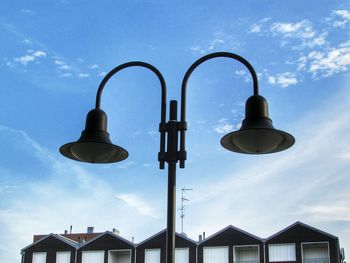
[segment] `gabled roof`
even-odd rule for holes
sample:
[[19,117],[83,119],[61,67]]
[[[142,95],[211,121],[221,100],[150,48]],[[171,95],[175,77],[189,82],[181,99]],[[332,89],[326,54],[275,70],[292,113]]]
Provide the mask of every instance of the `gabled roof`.
[[[163,229],[163,230],[155,234],[148,238],[137,244],[137,246],[139,246],[158,236],[165,232],[166,232],[167,229]],[[197,244],[197,242],[193,240],[182,234],[176,232],[175,235],[184,239],[192,243]]]
[[106,235],[109,235],[126,243],[134,247],[135,245],[135,244],[128,240],[120,236],[113,233],[114,232],[107,231],[98,236],[81,245],[79,248],[80,249],[89,244],[102,237]]
[[76,249],[78,248],[79,244],[76,242],[60,235],[59,234],[55,234],[51,233],[52,234],[47,235],[41,239],[36,241],[22,249],[21,251],[27,250],[29,248],[45,240],[50,237],[53,237],[65,243],[70,246],[71,246]]
[[230,225],[217,232],[208,237],[203,240],[198,242],[199,245],[206,242],[207,241],[215,237],[229,229],[232,229],[242,233],[243,234],[244,234],[260,241],[263,241],[263,239],[252,234],[234,226]]
[[327,236],[334,239],[338,239],[339,238],[333,235],[323,231],[311,226],[306,224],[299,221],[298,221],[289,226],[276,233],[269,237],[264,240],[266,242],[283,233],[298,225],[299,225],[314,231]]

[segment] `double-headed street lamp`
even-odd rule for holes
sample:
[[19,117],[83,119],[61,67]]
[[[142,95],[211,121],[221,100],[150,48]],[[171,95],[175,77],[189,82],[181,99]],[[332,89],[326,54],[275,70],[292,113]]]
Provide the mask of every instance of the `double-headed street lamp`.
[[[170,109],[169,120],[166,122],[166,82],[158,69],[148,63],[136,61],[122,64],[110,71],[103,79],[97,91],[95,108],[88,113],[85,128],[78,141],[62,145],[59,151],[66,157],[78,161],[92,163],[111,163],[121,161],[128,157],[128,152],[120,146],[112,144],[107,131],[107,114],[101,110],[101,96],[105,85],[112,76],[121,70],[130,67],[144,67],[154,72],[157,76],[161,84],[161,119],[159,127],[160,135],[160,150],[158,154],[160,169],[164,169],[166,161],[168,165],[168,192],[167,215],[167,246],[166,263],[174,263],[175,255],[175,226],[176,184],[176,165],[179,160],[179,168],[184,168],[187,157],[185,147],[185,133],[187,129],[186,116],[186,92],[188,80],[194,70],[202,63],[212,58],[223,57],[235,59],[245,65],[251,74],[253,81],[254,95],[248,98],[245,107],[245,118],[240,129],[224,136],[221,140],[221,145],[228,150],[239,153],[254,154],[264,154],[278,152],[287,149],[293,145],[295,141],[292,135],[274,128],[268,113],[268,107],[266,99],[259,95],[257,74],[249,62],[240,56],[229,52],[215,52],[202,57],[192,64],[186,73],[182,82],[181,103],[181,120],[177,121],[177,101],[170,101]],[[180,146],[178,141],[180,136]]]

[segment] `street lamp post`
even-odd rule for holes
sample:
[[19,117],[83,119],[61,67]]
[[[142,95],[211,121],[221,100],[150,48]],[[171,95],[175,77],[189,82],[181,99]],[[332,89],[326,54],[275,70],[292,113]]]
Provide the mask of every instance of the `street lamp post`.
[[229,52],[215,52],[202,57],[192,64],[186,73],[182,82],[181,101],[181,117],[179,122],[177,118],[177,100],[170,101],[169,121],[166,121],[166,84],[162,75],[158,69],[148,63],[136,61],[123,64],[110,71],[103,79],[97,91],[95,108],[88,113],[85,128],[78,141],[62,145],[59,151],[66,157],[78,161],[93,163],[111,163],[121,161],[128,157],[128,152],[120,146],[112,144],[107,131],[107,116],[101,109],[101,96],[105,85],[112,76],[123,69],[136,66],[147,68],[155,73],[161,84],[161,119],[159,127],[160,135],[160,150],[158,154],[160,169],[164,169],[166,161],[168,165],[167,227],[167,244],[166,263],[175,263],[175,221],[176,189],[176,167],[178,160],[180,168],[184,168],[187,157],[185,146],[185,133],[187,129],[186,116],[186,92],[188,79],[194,70],[201,64],[210,59],[220,57],[231,58],[240,62],[246,66],[252,76],[254,93],[246,102],[245,115],[241,128],[224,136],[221,140],[222,147],[234,152],[252,154],[263,154],[277,152],[287,149],[293,145],[295,140],[292,135],[274,128],[268,114],[268,108],[267,101],[259,95],[257,75],[250,63],[240,56]]

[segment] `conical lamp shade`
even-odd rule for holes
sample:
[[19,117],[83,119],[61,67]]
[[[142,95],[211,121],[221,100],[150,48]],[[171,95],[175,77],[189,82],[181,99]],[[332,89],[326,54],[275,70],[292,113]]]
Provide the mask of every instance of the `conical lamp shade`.
[[277,152],[285,150],[292,146],[294,144],[295,140],[293,136],[281,130],[277,130],[273,127],[271,119],[269,118],[267,102],[263,96],[255,95],[249,98],[246,103],[246,115],[244,120],[243,120],[241,128],[237,131],[232,132],[224,136],[221,140],[221,145],[228,150],[239,153],[254,154],[264,154]]
[[77,142],[68,143],[60,147],[61,154],[68,158],[79,161],[83,162],[94,163],[111,163],[121,161],[128,157],[128,152],[123,148],[113,144],[110,139],[107,130],[107,116],[102,110],[98,109],[94,109],[88,113],[87,117],[85,130],[83,131],[81,136]]

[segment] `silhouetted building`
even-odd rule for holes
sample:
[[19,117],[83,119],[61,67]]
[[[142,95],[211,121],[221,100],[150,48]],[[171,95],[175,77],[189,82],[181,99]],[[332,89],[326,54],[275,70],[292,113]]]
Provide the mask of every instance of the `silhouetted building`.
[[[231,225],[206,238],[204,232],[197,241],[187,238],[185,234],[176,234],[175,263],[343,263],[345,259],[344,250],[339,248],[339,239],[335,236],[300,222],[296,222],[290,226],[271,236],[267,239],[263,239]],[[72,234],[64,234],[34,235],[34,243],[22,249],[22,263],[166,263],[166,229],[137,244],[122,238],[117,230],[112,232],[94,233],[90,227],[88,233]]]

